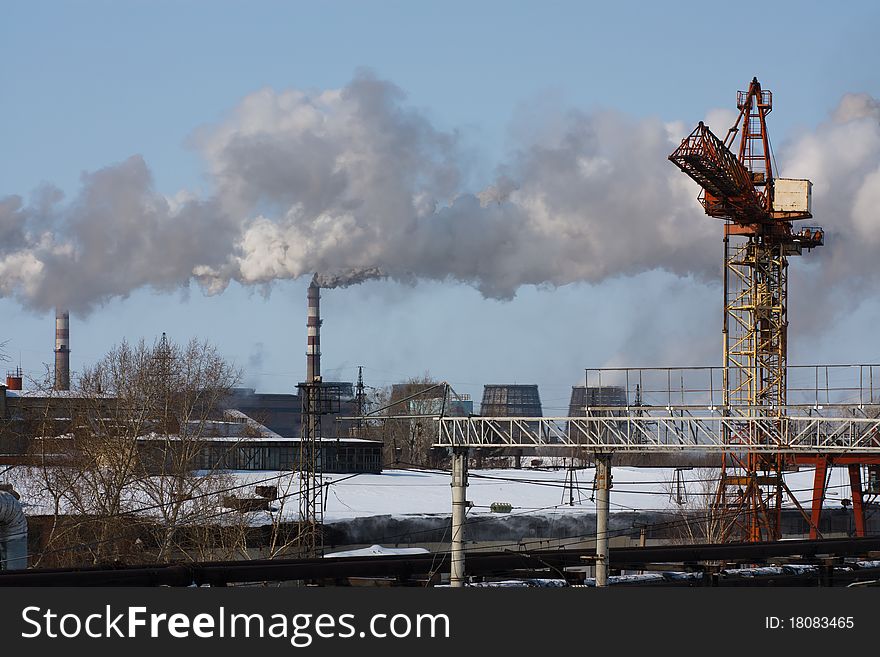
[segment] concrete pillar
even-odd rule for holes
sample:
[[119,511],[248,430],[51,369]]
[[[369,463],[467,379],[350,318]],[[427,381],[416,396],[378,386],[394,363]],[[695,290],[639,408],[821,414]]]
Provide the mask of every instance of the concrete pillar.
[[464,551],[465,529],[465,516],[468,505],[466,499],[467,477],[467,448],[453,448],[452,463],[452,518],[451,527],[450,582],[452,587],[463,587],[465,583],[465,558]]
[[609,560],[608,537],[608,521],[611,481],[611,454],[596,454],[596,507],[597,527],[596,550],[596,587],[608,587],[608,568]]

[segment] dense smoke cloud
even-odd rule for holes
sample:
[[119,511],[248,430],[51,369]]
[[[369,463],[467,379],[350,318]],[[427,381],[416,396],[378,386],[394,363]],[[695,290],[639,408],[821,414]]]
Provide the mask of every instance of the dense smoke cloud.
[[[400,89],[362,73],[343,89],[318,93],[263,90],[246,97],[222,124],[201,128],[195,138],[213,181],[212,196],[200,199],[184,193],[170,199],[156,192],[146,165],[139,156],[84,177],[80,195],[66,204],[57,191],[46,188],[26,206],[19,197],[0,199],[0,293],[42,310],[60,304],[80,313],[144,286],[167,290],[198,281],[208,293],[219,293],[231,282],[261,284],[318,273],[329,286],[353,284],[371,278],[452,280],[472,285],[489,298],[511,298],[521,285],[562,285],[577,281],[595,282],[657,269],[710,281],[720,277],[720,223],[705,217],[696,201],[697,187],[665,159],[690,128],[611,112],[564,114],[498,167],[495,183],[481,190],[463,189],[468,161],[457,134],[437,129],[422,113],[408,107]],[[867,262],[880,235],[874,232],[873,211],[880,199],[880,128],[878,102],[867,96],[846,96],[828,123],[790,143],[781,155],[784,175],[814,180],[815,214],[826,219],[829,246],[818,267],[839,282],[849,280],[857,263]]]
[[144,285],[160,290],[174,290],[190,279],[194,263],[222,263],[229,251],[229,246],[239,235],[240,223],[230,219],[215,199],[205,201],[191,200],[176,204],[155,191],[149,170],[140,156],[134,156],[121,163],[83,176],[81,192],[72,202],[63,205],[60,191],[48,187],[40,191],[39,202],[26,206],[16,197],[3,199],[0,204],[0,294],[17,297],[26,305],[39,309],[61,306],[82,313],[113,297],[123,297]]
[[792,310],[799,332],[822,331],[833,317],[844,317],[863,300],[872,296],[880,277],[880,269],[877,265],[877,251],[880,244],[880,102],[866,94],[850,94],[843,97],[831,117],[814,130],[795,139],[782,153],[780,164],[786,176],[808,178],[813,181],[813,213],[816,224],[823,226],[826,232],[825,246],[804,257],[804,262],[793,261],[792,270],[794,304]]
[[390,84],[362,76],[343,90],[313,98],[297,92],[263,91],[246,99],[227,123],[202,134],[202,143],[225,205],[249,217],[229,261],[219,268],[197,267],[194,274],[212,291],[220,290],[232,279],[248,284],[297,277],[312,271],[377,268],[387,277],[407,281],[419,278],[465,282],[490,297],[511,298],[522,284],[562,284],[660,268],[679,273],[715,274],[719,264],[699,246],[717,237],[717,227],[699,217],[695,186],[668,165],[666,158],[678,139],[658,120],[639,121],[611,113],[591,115],[573,112],[564,117],[554,134],[543,134],[540,143],[523,145],[511,162],[500,167],[497,183],[475,194],[460,190],[462,156],[455,135],[439,132],[420,115],[400,106],[400,93]]

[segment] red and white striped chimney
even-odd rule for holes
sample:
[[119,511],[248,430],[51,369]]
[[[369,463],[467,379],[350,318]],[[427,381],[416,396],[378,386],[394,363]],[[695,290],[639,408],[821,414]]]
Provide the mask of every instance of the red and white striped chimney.
[[65,391],[70,389],[70,360],[69,356],[70,352],[69,333],[69,312],[65,310],[56,309],[55,353],[55,390],[60,390]]
[[314,280],[309,286],[308,291],[307,339],[307,366],[306,383],[312,383],[321,375],[320,364],[320,328],[321,324],[320,313],[320,288]]

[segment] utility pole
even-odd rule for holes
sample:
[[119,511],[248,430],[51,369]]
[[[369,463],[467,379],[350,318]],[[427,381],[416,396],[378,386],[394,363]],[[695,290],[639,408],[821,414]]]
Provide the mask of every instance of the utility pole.
[[465,529],[465,514],[469,505],[466,499],[467,477],[467,448],[453,448],[452,459],[452,476],[451,480],[452,496],[451,545],[450,564],[451,562],[450,581],[452,587],[463,587],[465,583],[465,558],[464,551]]
[[355,396],[358,416],[363,416],[366,411],[366,398],[365,385],[363,379],[363,366],[358,366],[358,377],[356,387],[356,394]]
[[357,420],[356,429],[357,427],[357,436],[361,438],[364,422],[364,416],[366,412],[366,395],[362,372],[363,366],[358,366],[358,377],[356,387],[355,397]]
[[[574,456],[572,456],[569,467],[567,469],[566,476],[563,488],[562,503],[565,503],[565,494],[567,488],[568,496],[568,502],[569,506],[574,506],[575,502],[574,498],[575,490],[578,486],[577,476]],[[579,489],[578,492],[578,503],[581,503],[581,494]]]
[[320,288],[313,279],[307,291],[308,306],[307,325],[307,366],[306,381],[298,385],[301,397],[301,437],[299,455],[299,499],[300,519],[297,546],[302,557],[311,558],[323,555],[323,499],[324,489],[322,477],[323,467],[321,415],[327,413],[327,391],[322,383],[320,355]]
[[609,561],[608,538],[608,529],[609,499],[611,484],[611,453],[596,453],[595,457],[596,463],[596,508],[597,526],[596,549],[596,587],[608,587],[608,565]]
[[301,434],[298,469],[299,475],[299,500],[300,520],[297,544],[300,556],[304,558],[315,558],[323,555],[323,513],[324,499],[322,437],[321,421],[328,405],[321,377],[317,374],[312,381],[298,384],[302,404],[301,419]]

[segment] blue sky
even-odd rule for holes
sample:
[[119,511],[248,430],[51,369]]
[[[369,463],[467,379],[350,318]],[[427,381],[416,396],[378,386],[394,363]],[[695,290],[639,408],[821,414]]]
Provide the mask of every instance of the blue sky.
[[[468,156],[464,188],[475,192],[493,180],[497,165],[520,147],[522,134],[573,108],[584,112],[607,111],[691,127],[714,109],[734,109],[735,95],[755,74],[776,97],[770,131],[778,148],[817,128],[848,92],[880,97],[876,28],[880,14],[877,3],[773,2],[744,14],[729,3],[447,2],[152,2],[7,2],[0,23],[0,144],[0,197],[17,194],[27,198],[41,183],[50,182],[74,197],[82,174],[142,154],[160,192],[171,196],[183,188],[209,194],[212,183],[192,137],[201,127],[221,122],[244,97],[262,88],[320,90],[344,87],[363,66],[403,90],[410,105],[443,131],[457,131]],[[324,293],[324,369],[350,380],[361,363],[371,384],[382,385],[428,371],[477,396],[484,382],[540,383],[547,410],[561,410],[584,368],[602,365],[714,364],[720,361],[720,289],[701,281],[658,271],[588,283],[522,288],[512,301],[487,300],[469,286],[431,281],[410,286],[380,281]],[[208,298],[197,285],[170,294],[140,289],[71,321],[73,369],[98,358],[114,341],[167,334],[178,340],[205,336],[246,369],[246,382],[268,391],[291,390],[304,372],[306,279],[274,283],[271,293],[233,283],[224,293]],[[867,297],[850,306],[846,320],[799,335],[793,324],[792,358],[800,362],[877,360],[880,350],[872,340],[880,305]],[[35,376],[50,361],[54,328],[49,315],[26,309],[14,298],[0,299],[8,355]],[[792,283],[792,305],[811,303]],[[833,224],[834,217],[817,217],[818,223]]]

